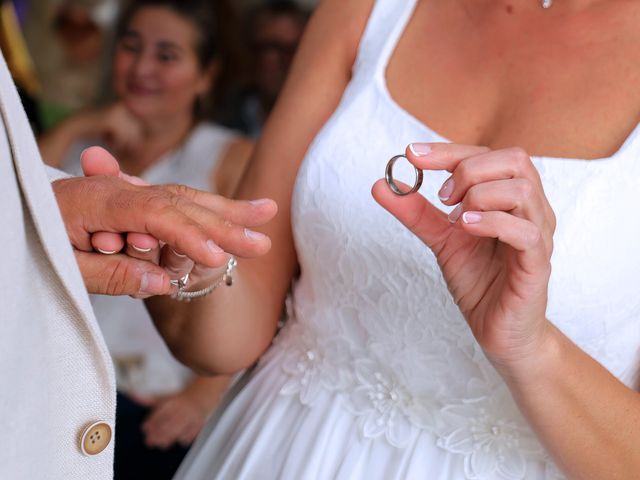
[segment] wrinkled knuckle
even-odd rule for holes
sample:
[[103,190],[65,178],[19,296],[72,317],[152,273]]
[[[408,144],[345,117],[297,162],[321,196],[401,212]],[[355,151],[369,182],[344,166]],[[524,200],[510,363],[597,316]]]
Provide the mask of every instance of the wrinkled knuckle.
[[191,198],[193,194],[194,190],[186,185],[182,184],[176,184],[169,184],[164,186],[164,189],[169,192],[174,197],[187,198]]
[[185,196],[190,196],[192,192],[191,188],[183,184],[176,184],[176,191],[178,195]]

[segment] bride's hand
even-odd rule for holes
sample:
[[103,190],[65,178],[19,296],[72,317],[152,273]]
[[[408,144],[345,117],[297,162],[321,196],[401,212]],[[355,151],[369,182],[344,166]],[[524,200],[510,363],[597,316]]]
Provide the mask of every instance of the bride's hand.
[[555,217],[546,197],[537,171],[526,153],[518,148],[491,151],[484,147],[449,144],[414,144],[407,149],[407,157],[417,168],[425,170],[446,170],[452,173],[439,192],[440,199],[446,206],[458,205],[448,216],[418,194],[399,196],[391,192],[383,179],[373,186],[374,198],[425,243],[435,254],[450,291],[479,343],[491,361],[504,373],[521,366],[527,367],[545,342],[549,328],[545,315]]

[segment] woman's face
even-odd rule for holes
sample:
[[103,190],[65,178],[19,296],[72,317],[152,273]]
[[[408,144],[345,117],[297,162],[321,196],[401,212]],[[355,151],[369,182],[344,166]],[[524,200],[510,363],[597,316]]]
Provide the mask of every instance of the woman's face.
[[115,92],[133,114],[141,119],[159,119],[192,112],[196,98],[209,90],[212,80],[212,69],[201,69],[195,49],[197,38],[196,27],[184,18],[167,8],[161,7],[143,7],[134,14],[116,48],[113,69],[114,74],[113,81]]

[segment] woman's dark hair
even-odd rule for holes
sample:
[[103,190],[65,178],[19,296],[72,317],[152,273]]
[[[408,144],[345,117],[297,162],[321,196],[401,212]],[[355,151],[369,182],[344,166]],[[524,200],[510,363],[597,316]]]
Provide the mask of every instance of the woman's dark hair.
[[215,60],[218,53],[218,23],[215,5],[217,2],[210,0],[130,0],[126,5],[118,22],[117,35],[119,39],[125,33],[132,18],[140,9],[148,7],[159,7],[171,10],[194,25],[197,36],[197,41],[194,47],[201,67],[206,68]]

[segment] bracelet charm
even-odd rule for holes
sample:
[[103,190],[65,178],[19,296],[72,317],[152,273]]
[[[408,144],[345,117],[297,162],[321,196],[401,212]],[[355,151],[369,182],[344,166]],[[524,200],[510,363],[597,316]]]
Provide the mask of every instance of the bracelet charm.
[[227,263],[225,271],[221,277],[217,279],[210,285],[200,290],[194,291],[190,291],[178,290],[175,294],[171,295],[173,299],[189,302],[193,299],[203,297],[210,294],[212,292],[219,286],[224,283],[225,285],[229,287],[233,285],[233,276],[232,274],[237,265],[237,260],[232,256]]

